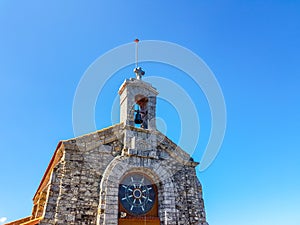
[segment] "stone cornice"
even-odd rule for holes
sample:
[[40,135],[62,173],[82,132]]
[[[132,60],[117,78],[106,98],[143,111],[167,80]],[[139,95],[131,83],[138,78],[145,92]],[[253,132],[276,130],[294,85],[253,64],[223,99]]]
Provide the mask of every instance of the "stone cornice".
[[137,86],[142,87],[148,90],[156,95],[160,94],[159,93],[150,83],[140,80],[134,79],[136,78],[132,78],[130,79],[126,79],[123,83],[119,89],[118,93],[119,93],[120,96],[123,92],[125,88],[125,87],[130,85],[133,86]]

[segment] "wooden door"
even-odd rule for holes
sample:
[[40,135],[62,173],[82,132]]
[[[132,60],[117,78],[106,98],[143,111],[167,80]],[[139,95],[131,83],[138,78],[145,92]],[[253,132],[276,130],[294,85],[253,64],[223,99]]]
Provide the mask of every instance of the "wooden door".
[[120,225],[160,225],[160,221],[159,218],[144,218],[146,219],[140,218],[125,219],[121,219],[120,217],[118,225],[119,224]]

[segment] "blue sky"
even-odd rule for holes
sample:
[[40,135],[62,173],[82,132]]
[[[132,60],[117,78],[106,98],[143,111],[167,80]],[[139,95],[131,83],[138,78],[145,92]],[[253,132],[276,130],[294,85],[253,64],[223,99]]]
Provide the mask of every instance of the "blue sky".
[[[72,105],[76,88],[85,71],[92,62],[109,50],[132,41],[137,37],[141,40],[161,40],[173,42],[190,49],[204,60],[214,73],[223,91],[227,109],[227,131],[222,147],[216,159],[208,169],[198,174],[203,186],[208,223],[212,225],[275,225],[279,224],[300,225],[300,193],[300,147],[299,139],[300,119],[300,96],[299,92],[300,80],[300,1],[125,1],[47,1],[15,1],[1,0],[0,5],[0,87],[1,105],[0,116],[1,120],[0,139],[2,144],[0,154],[0,218],[5,217],[9,220],[13,220],[30,215],[33,196],[59,140],[73,138],[72,117]],[[209,135],[210,124],[209,109],[203,95],[199,94],[189,79],[180,77],[181,72],[164,65],[144,63],[143,67],[146,71],[146,75],[158,75],[171,79],[179,83],[187,90],[197,106],[202,128],[195,158],[199,159]],[[98,130],[111,124],[110,118],[112,103],[123,80],[132,76],[132,68],[128,67],[121,70],[109,81],[99,96],[96,108],[96,122]],[[176,112],[167,102],[158,101],[158,115],[164,119],[167,127],[167,133],[176,142],[178,135],[175,122]]]

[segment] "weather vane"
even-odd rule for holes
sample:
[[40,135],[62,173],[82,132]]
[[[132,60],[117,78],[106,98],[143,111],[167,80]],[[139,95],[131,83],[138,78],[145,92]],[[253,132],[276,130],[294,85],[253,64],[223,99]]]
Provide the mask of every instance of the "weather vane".
[[139,39],[135,39],[134,41],[136,44],[136,67],[134,69],[134,73],[136,74],[136,78],[139,80],[141,80],[142,76],[145,74],[145,70],[144,72],[141,67],[138,66],[138,47]]

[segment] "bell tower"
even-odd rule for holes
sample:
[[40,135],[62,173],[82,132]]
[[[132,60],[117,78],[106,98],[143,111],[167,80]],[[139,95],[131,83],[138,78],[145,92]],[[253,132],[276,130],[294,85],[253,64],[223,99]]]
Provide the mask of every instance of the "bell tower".
[[136,78],[126,79],[119,89],[120,101],[120,122],[126,125],[134,126],[136,124],[141,124],[141,128],[152,130],[156,130],[156,123],[155,119],[156,115],[156,97],[158,94],[157,90],[149,83],[141,80],[141,76],[145,72],[139,67],[134,70],[136,73]]

